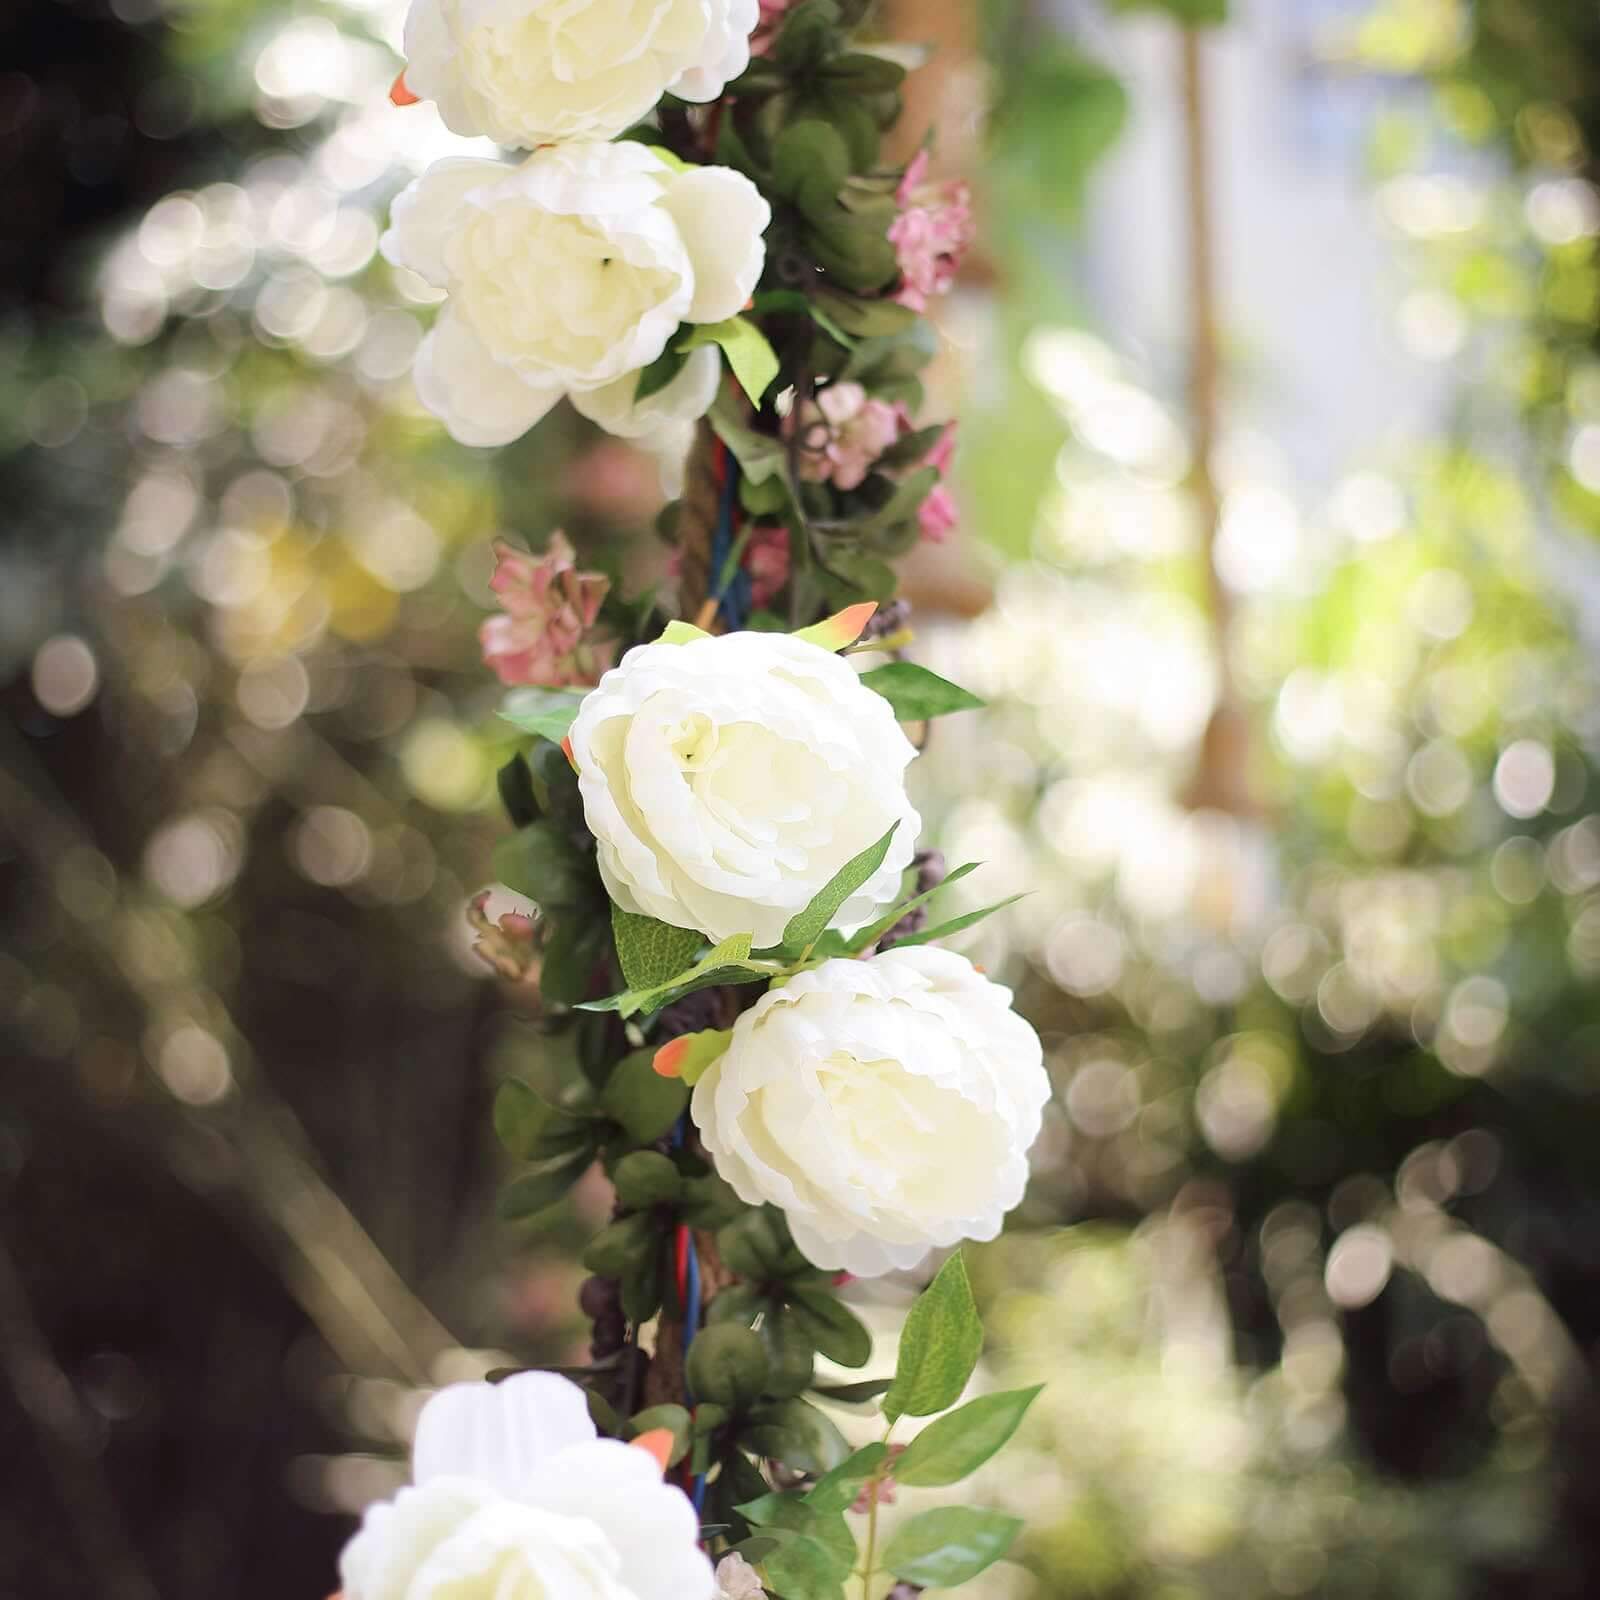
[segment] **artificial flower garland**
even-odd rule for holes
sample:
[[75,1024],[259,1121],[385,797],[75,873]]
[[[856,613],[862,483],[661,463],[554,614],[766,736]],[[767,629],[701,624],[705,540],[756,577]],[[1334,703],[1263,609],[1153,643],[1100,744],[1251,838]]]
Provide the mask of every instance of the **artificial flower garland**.
[[[880,1543],[876,1515],[890,1488],[959,1481],[1006,1443],[1036,1390],[961,1400],[983,1337],[958,1249],[910,1311],[892,1381],[838,1386],[818,1382],[815,1358],[861,1367],[871,1336],[836,1293],[842,1279],[916,1267],[933,1251],[992,1236],[1020,1197],[1048,1089],[1039,1040],[1000,986],[933,941],[988,912],[927,927],[927,902],[973,866],[942,875],[915,847],[920,824],[904,782],[916,749],[901,727],[979,705],[975,698],[896,654],[910,636],[889,559],[955,522],[946,486],[954,424],[915,425],[931,340],[917,313],[949,286],[972,226],[965,190],[880,164],[880,137],[899,117],[901,64],[859,38],[861,0],[413,0],[397,102],[433,98],[451,129],[530,148],[522,162],[441,161],[398,197],[383,251],[447,295],[415,364],[418,398],[464,444],[509,443],[564,397],[602,428],[652,449],[678,502],[662,523],[678,545],[678,614],[622,596],[556,533],[542,558],[500,545],[494,587],[505,610],[482,628],[485,661],[510,690],[501,714],[528,738],[499,778],[515,831],[497,851],[496,874],[539,908],[490,922],[481,897],[471,910],[483,954],[503,976],[536,989],[551,1071],[500,1087],[495,1128],[522,1166],[501,1211],[529,1217],[557,1202],[598,1157],[616,1188],[616,1214],[585,1252],[594,1353],[581,1390],[547,1372],[441,1392],[422,1413],[411,1489],[370,1512],[342,1561],[346,1600],[531,1600],[557,1592],[601,1600],[708,1600],[713,1594],[835,1600],[853,1575],[871,1600],[883,1586],[952,1588],[1005,1554],[1019,1526],[997,1512],[949,1506],[919,1513]],[[881,1410],[885,1438],[853,1451],[808,1394]],[[902,1449],[888,1439],[900,1420],[945,1413]],[[864,673],[847,656],[857,648],[893,657]]]

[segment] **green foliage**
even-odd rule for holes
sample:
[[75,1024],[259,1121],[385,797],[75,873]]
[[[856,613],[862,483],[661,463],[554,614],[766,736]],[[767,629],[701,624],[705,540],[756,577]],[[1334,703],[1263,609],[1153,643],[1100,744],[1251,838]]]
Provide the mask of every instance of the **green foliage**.
[[759,406],[766,391],[779,372],[779,361],[768,339],[754,323],[741,315],[721,322],[696,326],[677,347],[684,355],[706,344],[715,344],[721,347],[730,369],[752,403]]
[[898,1527],[883,1551],[883,1565],[897,1577],[923,1587],[948,1588],[971,1580],[1006,1553],[1022,1526],[1021,1520],[995,1511],[958,1507],[943,1507],[923,1512]]
[[719,1404],[736,1413],[749,1409],[764,1391],[769,1371],[768,1355],[759,1334],[732,1323],[719,1323],[704,1328],[691,1344],[685,1373],[695,1398]]
[[961,880],[977,869],[980,863],[964,863],[949,872],[939,883],[896,904],[876,921],[852,936],[847,943],[847,953],[855,953],[868,949],[909,913],[925,904],[944,889]]
[[628,1421],[627,1432],[630,1439],[658,1429],[665,1429],[673,1435],[673,1445],[667,1461],[668,1468],[677,1466],[689,1452],[691,1433],[691,1417],[689,1411],[681,1405],[668,1403],[654,1406],[633,1415]]
[[929,670],[912,662],[896,661],[870,670],[861,676],[861,682],[889,701],[900,721],[920,721],[959,711],[983,708],[984,701]]
[[951,935],[976,925],[995,913],[1026,897],[1027,890],[990,905],[950,919],[945,922],[899,940],[900,946],[912,946],[925,944]]
[[856,1368],[865,1364],[871,1355],[872,1343],[870,1332],[852,1312],[830,1293],[820,1290],[798,1289],[789,1303],[789,1314],[817,1351],[842,1366]]
[[1112,10],[1125,12],[1142,11],[1162,11],[1186,25],[1216,25],[1226,22],[1228,15],[1228,0],[1111,0]]
[[511,690],[504,699],[498,715],[521,731],[548,739],[558,745],[565,739],[583,698],[580,691],[525,687]]
[[671,980],[641,989],[630,989],[603,999],[584,1003],[581,1009],[593,1011],[615,1011],[625,1018],[642,1012],[659,1010],[677,999],[704,988],[756,982],[770,976],[772,969],[747,962],[752,942],[750,934],[740,934],[723,940],[692,966],[675,975]]
[[817,1480],[805,1497],[809,1503],[820,1511],[844,1511],[855,1501],[862,1486],[876,1474],[888,1455],[888,1446],[879,1440],[861,1447]]
[[812,899],[803,910],[790,919],[784,929],[784,951],[804,952],[814,945],[847,900],[872,878],[882,864],[899,824],[895,824],[874,843],[849,860]]
[[949,1485],[967,1476],[997,1453],[1011,1438],[1044,1385],[980,1397],[939,1418],[916,1436],[894,1464],[894,1476],[898,1484],[921,1487]]
[[551,820],[541,820],[525,826],[496,845],[493,860],[495,875],[511,889],[529,897],[542,907],[570,907],[594,899],[599,880],[591,864],[577,848],[571,836]]
[[562,1199],[589,1165],[592,1158],[587,1150],[542,1162],[516,1178],[501,1191],[497,1211],[503,1220],[512,1221],[525,1219],[549,1208]]
[[635,1141],[643,1145],[661,1137],[670,1130],[688,1104],[688,1090],[680,1081],[663,1077],[654,1071],[654,1050],[645,1049],[631,1053],[618,1062],[600,1093],[600,1107]]
[[740,1443],[755,1455],[780,1460],[793,1470],[819,1474],[825,1473],[844,1460],[850,1452],[848,1444],[830,1419],[815,1407],[796,1397],[758,1408],[750,1414],[749,1424],[740,1436]]
[[625,982],[631,989],[646,990],[663,984],[688,968],[705,940],[694,930],[675,927],[652,918],[625,911],[613,903],[610,911],[614,943]]
[[959,1398],[976,1366],[984,1335],[961,1253],[958,1249],[945,1263],[933,1281],[913,1305],[903,1329],[894,1380],[883,1401],[884,1415],[892,1421],[902,1415],[923,1416],[944,1410]]
[[626,1155],[617,1164],[611,1175],[620,1204],[630,1209],[644,1209],[673,1202],[681,1196],[684,1181],[676,1166],[668,1157],[655,1151],[639,1150]]

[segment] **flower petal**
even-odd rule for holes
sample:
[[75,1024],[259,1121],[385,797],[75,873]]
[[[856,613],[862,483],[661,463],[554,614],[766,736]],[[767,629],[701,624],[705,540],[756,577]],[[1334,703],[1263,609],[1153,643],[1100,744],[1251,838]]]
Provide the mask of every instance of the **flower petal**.
[[452,1385],[436,1393],[422,1409],[413,1445],[413,1478],[420,1487],[441,1476],[484,1482],[507,1494],[516,1494],[550,1456],[594,1439],[597,1433],[581,1388],[553,1373],[527,1372],[493,1385],[481,1382]]
[[450,282],[445,257],[446,246],[457,228],[460,208],[473,191],[502,181],[511,169],[498,162],[473,158],[454,158],[435,163],[396,197],[391,208],[391,223],[379,242],[382,255],[393,264],[413,271],[441,288]]
[[455,308],[447,306],[419,348],[412,375],[420,402],[443,422],[452,436],[463,444],[488,447],[506,444],[519,437],[550,410],[563,393],[559,387],[537,387],[523,380],[514,370],[496,361],[465,319]]
[[696,323],[716,323],[735,316],[747,303],[760,276],[766,256],[762,236],[772,220],[770,206],[745,176],[724,167],[699,167],[673,178],[661,203],[675,220],[694,268],[696,288],[686,317]]

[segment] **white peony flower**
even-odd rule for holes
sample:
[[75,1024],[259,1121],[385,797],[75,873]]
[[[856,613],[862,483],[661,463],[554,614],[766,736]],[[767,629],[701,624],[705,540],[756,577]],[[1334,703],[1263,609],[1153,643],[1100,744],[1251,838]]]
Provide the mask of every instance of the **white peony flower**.
[[598,1438],[581,1389],[554,1374],[525,1372],[498,1384],[461,1384],[439,1391],[421,1412],[413,1452],[414,1487],[401,1490],[393,1501],[372,1506],[340,1559],[344,1600],[565,1600],[712,1600],[716,1590],[712,1565],[698,1547],[698,1517],[682,1491],[663,1482],[661,1466],[647,1450]]
[[1028,1170],[1026,1154],[1037,1136],[1050,1090],[1036,1031],[1010,1008],[1011,992],[983,977],[964,957],[933,947],[896,948],[866,961],[832,960],[789,979],[737,1019],[728,1049],[696,1084],[690,1111],[719,1173],[748,1204],[771,1202],[784,1210],[797,1245],[812,1263],[866,1277],[916,1265],[932,1248],[996,1237],[1004,1215],[1022,1196]]
[[661,356],[681,322],[715,323],[737,315],[761,275],[770,207],[745,176],[717,166],[679,170],[642,143],[566,145],[537,151],[518,167],[462,157],[437,163],[400,193],[381,246],[386,257],[448,292],[448,302],[418,352],[414,377],[421,402],[464,444],[503,445],[529,429],[566,393],[605,427],[628,438],[646,437],[702,416],[715,394],[719,356],[691,359],[669,386],[636,407],[633,400],[640,370]]
[[404,31],[405,86],[411,95],[435,101],[446,126],[459,135],[488,137],[503,145],[527,147],[584,139],[608,140],[646,116],[666,92],[696,103],[713,100],[749,63],[749,37],[759,18],[758,0],[412,0]]
[[624,909],[703,932],[714,940],[750,932],[757,948],[780,944],[785,926],[847,862],[899,824],[880,870],[842,906],[833,926],[853,932],[896,895],[920,825],[905,790],[905,769],[915,753],[886,700],[863,685],[849,662],[809,642],[778,634],[742,632],[680,644],[657,642],[634,648],[584,699],[568,736],[589,828],[597,838],[600,873],[612,898]]

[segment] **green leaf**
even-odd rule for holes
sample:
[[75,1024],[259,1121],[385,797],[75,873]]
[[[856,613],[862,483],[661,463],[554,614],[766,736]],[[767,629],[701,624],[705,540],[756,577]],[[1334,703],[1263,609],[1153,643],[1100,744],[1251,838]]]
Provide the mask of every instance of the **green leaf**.
[[618,1062],[600,1092],[599,1105],[606,1115],[621,1125],[631,1138],[642,1144],[651,1142],[668,1132],[687,1107],[689,1090],[678,1081],[662,1077],[654,1071],[652,1048],[631,1053]]
[[808,317],[846,350],[854,349],[856,341],[827,310],[820,295],[813,297],[796,290],[768,290],[754,296],[754,311],[758,314],[791,312]]
[[888,700],[899,721],[920,721],[958,711],[983,708],[984,701],[922,666],[906,661],[895,661],[870,670],[861,675],[861,683]]
[[714,1230],[725,1225],[743,1213],[745,1205],[729,1185],[713,1172],[705,1177],[687,1180],[679,1207],[680,1219],[691,1227]]
[[1009,1441],[1044,1385],[980,1397],[936,1420],[913,1439],[895,1463],[894,1476],[898,1483],[922,1487],[944,1486],[961,1480],[992,1457]]
[[617,1164],[611,1177],[619,1199],[629,1209],[640,1210],[675,1201],[682,1190],[683,1180],[676,1166],[667,1156],[656,1151],[640,1151],[628,1154]]
[[818,1479],[806,1496],[807,1502],[822,1510],[844,1511],[855,1501],[861,1487],[876,1471],[889,1452],[884,1442],[873,1442],[859,1448],[841,1463]]
[[736,1412],[746,1409],[759,1397],[767,1378],[769,1362],[764,1345],[757,1333],[733,1323],[720,1323],[702,1329],[690,1347],[685,1368],[687,1380],[695,1398],[723,1405]]
[[715,344],[721,347],[731,370],[752,403],[759,408],[766,389],[778,375],[780,368],[778,357],[766,337],[756,325],[743,316],[735,316],[722,322],[697,326],[676,348],[685,354],[707,344]]
[[591,1129],[581,1118],[569,1115],[541,1098],[535,1090],[520,1079],[507,1079],[497,1088],[493,1108],[493,1123],[497,1137],[508,1152],[517,1159],[528,1161],[570,1155],[591,1145]]
[[700,988],[728,983],[758,981],[771,975],[766,969],[749,969],[743,965],[750,954],[752,941],[750,934],[740,934],[724,939],[696,964],[668,981],[643,989],[630,989],[602,1000],[586,1002],[578,1009],[594,1011],[615,1011],[626,1017],[648,1010],[656,1010],[675,999]]
[[865,1325],[846,1307],[826,1291],[802,1290],[791,1297],[789,1312],[822,1354],[842,1366],[856,1368],[863,1366],[871,1356],[873,1338]]
[[927,1588],[949,1588],[968,1581],[1005,1554],[1023,1525],[1020,1519],[995,1511],[961,1507],[941,1507],[918,1514],[897,1528],[882,1552],[883,1565],[899,1579]]
[[592,991],[597,970],[607,963],[610,942],[604,919],[593,906],[585,905],[572,912],[560,911],[553,920],[547,915],[539,978],[539,990],[546,1000],[562,1006],[575,1006]]
[[770,1282],[778,1277],[790,1240],[780,1212],[770,1207],[749,1210],[737,1220],[719,1231],[717,1238],[718,1252],[726,1265],[741,1277],[756,1284]]
[[973,862],[961,865],[949,872],[938,884],[894,906],[874,923],[852,936],[848,942],[848,950],[852,953],[865,949],[873,944],[909,913],[924,904],[943,889],[967,876],[981,864]]
[[898,63],[880,56],[853,52],[835,58],[821,69],[823,76],[837,82],[842,81],[852,93],[865,95],[886,93],[897,89],[906,76],[906,69]]
[[497,787],[500,798],[509,818],[515,826],[522,827],[538,819],[540,808],[536,791],[527,762],[519,752],[502,766],[497,773]]
[[562,1199],[590,1164],[592,1154],[586,1149],[569,1155],[557,1157],[517,1177],[500,1193],[497,1210],[501,1220],[514,1221],[535,1215]]
[[1228,0],[1112,0],[1112,9],[1116,11],[1161,10],[1189,25],[1202,24],[1216,25],[1226,22],[1228,15]]
[[852,526],[864,533],[879,532],[910,521],[915,517],[922,503],[939,483],[942,476],[938,467],[920,467],[897,480],[878,480],[894,482],[894,487],[888,497],[865,517],[856,519]]
[[851,1405],[865,1404],[882,1395],[892,1386],[893,1379],[879,1378],[841,1385],[829,1384],[813,1385],[813,1392],[837,1403]]
[[810,1385],[814,1369],[815,1344],[799,1320],[787,1310],[769,1311],[763,1319],[760,1334],[767,1349],[770,1367],[766,1393],[776,1397],[797,1396]]
[[820,184],[828,189],[830,198],[836,196],[850,174],[850,154],[844,139],[829,123],[810,117],[804,117],[790,123],[780,131],[773,145],[772,174],[773,188],[785,199],[794,199],[808,184]]
[[641,989],[659,985],[687,968],[705,941],[697,931],[673,926],[650,917],[625,911],[613,903],[611,910],[612,931],[624,979],[630,988]]
[[499,715],[522,731],[544,737],[559,745],[565,739],[584,696],[583,692],[531,687],[512,689],[502,702]]
[[857,1553],[856,1542],[840,1510],[824,1509],[806,1497],[793,1494],[770,1493],[736,1508],[749,1522],[766,1530],[780,1529],[801,1535],[814,1541],[825,1550],[835,1566],[837,1579],[844,1579],[855,1565]]
[[640,1271],[657,1251],[659,1238],[655,1220],[641,1212],[610,1223],[591,1239],[582,1256],[583,1263],[592,1272],[608,1277],[622,1279]]
[[686,357],[683,352],[669,347],[654,361],[639,370],[633,403],[638,404],[664,389],[678,377],[686,363]]
[[843,1600],[843,1579],[848,1575],[848,1566],[841,1571],[836,1555],[817,1538],[785,1529],[766,1528],[764,1532],[777,1539],[777,1547],[768,1553],[762,1563],[766,1586],[785,1600]]
[[743,419],[736,409],[739,404],[725,389],[707,414],[715,432],[739,462],[743,476],[758,484],[775,476],[787,485],[787,451],[783,441],[745,426]]
[[977,1363],[984,1335],[959,1248],[945,1263],[929,1287],[915,1300],[902,1331],[894,1381],[883,1402],[884,1415],[892,1421],[902,1415],[923,1416],[944,1410],[958,1400]]
[[918,319],[914,311],[891,300],[862,298],[825,287],[819,289],[810,297],[814,316],[820,311],[825,312],[832,322],[856,339],[868,339],[890,337],[903,333],[915,326]]
[[725,1321],[749,1328],[768,1305],[767,1295],[747,1284],[734,1284],[716,1294],[706,1309],[705,1319],[708,1326]]
[[[740,1441],[754,1454],[778,1460],[793,1471],[825,1474],[849,1455],[849,1446],[832,1421],[810,1404],[797,1398],[790,1398],[762,1408],[751,1414],[751,1424]],[[691,1348],[691,1358],[704,1336],[703,1332]]]
[[872,878],[884,861],[899,825],[897,821],[874,843],[849,860],[810,901],[807,906],[786,923],[783,941],[785,948],[801,951],[808,949],[822,934],[847,900]]
[[673,1446],[667,1464],[669,1468],[678,1464],[688,1452],[691,1427],[690,1413],[682,1406],[674,1404],[662,1404],[636,1413],[627,1424],[628,1438],[635,1438],[644,1433],[664,1428],[673,1434]]
[[578,853],[572,840],[552,822],[545,820],[530,824],[500,842],[493,852],[493,869],[497,879],[543,906],[574,906],[591,897],[595,886],[592,864]]
[[1027,895],[1025,891],[988,906],[965,914],[897,941],[897,947],[914,946],[928,943],[964,930],[979,923],[991,915],[1015,903]]

